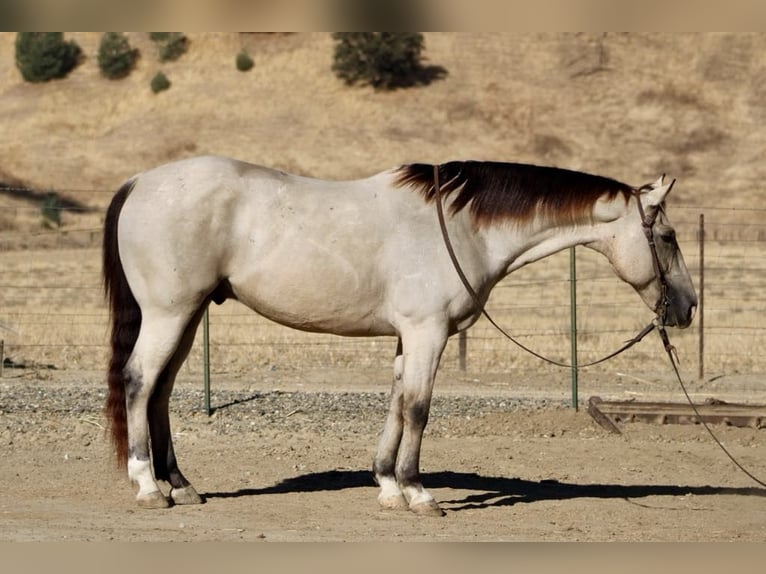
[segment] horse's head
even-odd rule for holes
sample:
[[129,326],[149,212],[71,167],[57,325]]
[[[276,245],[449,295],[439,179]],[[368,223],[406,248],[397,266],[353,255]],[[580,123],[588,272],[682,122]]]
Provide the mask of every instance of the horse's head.
[[[619,277],[634,287],[646,304],[657,313],[664,325],[685,328],[691,324],[698,302],[696,293],[677,241],[675,231],[667,218],[664,207],[666,197],[673,185],[673,181],[666,184],[662,175],[656,182],[644,186],[636,190],[625,209],[616,210],[615,204],[601,206],[601,211],[607,232],[594,248],[604,253],[609,259]],[[598,205],[595,213],[598,219],[599,211]]]

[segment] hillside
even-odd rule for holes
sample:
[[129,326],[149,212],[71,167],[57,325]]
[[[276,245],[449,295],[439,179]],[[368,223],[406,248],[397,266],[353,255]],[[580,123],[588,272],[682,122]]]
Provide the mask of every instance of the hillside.
[[[190,33],[190,51],[177,62],[160,65],[146,33],[130,33],[130,39],[143,53],[137,69],[126,80],[110,81],[99,76],[96,60],[99,33],[70,33],[83,49],[87,59],[66,79],[42,85],[24,84],[14,64],[14,33],[1,33],[0,44],[0,179],[44,189],[112,191],[129,175],[172,159],[199,154],[223,154],[291,171],[329,178],[354,178],[406,162],[487,159],[541,163],[595,172],[639,185],[665,172],[679,179],[674,200],[683,204],[755,206],[763,201],[766,100],[766,34],[678,34],[476,34],[432,33],[426,34],[426,62],[446,68],[448,75],[427,87],[384,93],[346,86],[331,74],[332,40],[326,33],[281,35]],[[174,84],[170,90],[155,96],[149,89],[149,79],[162,68]],[[243,74],[235,70],[234,57],[243,44],[255,60],[254,70]],[[108,201],[109,193],[81,194],[78,198],[101,207]]]

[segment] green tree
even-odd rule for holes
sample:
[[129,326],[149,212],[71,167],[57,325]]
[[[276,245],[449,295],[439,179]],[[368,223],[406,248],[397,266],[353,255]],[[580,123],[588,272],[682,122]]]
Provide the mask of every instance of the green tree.
[[139,51],[131,47],[128,39],[123,33],[115,32],[107,32],[103,34],[100,42],[98,54],[98,61],[99,67],[103,75],[110,79],[119,79],[127,76],[132,70],[139,55]]
[[34,82],[45,82],[53,79],[65,77],[79,62],[81,51],[80,47],[73,41],[64,41],[62,32],[19,32],[16,37],[15,46],[15,55],[16,65],[25,81]]
[[424,69],[421,63],[421,55],[424,45],[423,34],[417,33],[370,32],[356,32],[352,33],[336,33],[332,35],[336,43],[332,68],[336,75],[350,85],[358,83],[368,84],[377,89],[393,89],[399,87],[411,86],[422,81],[422,73]]
[[171,83],[167,77],[164,73],[160,71],[153,77],[150,83],[151,89],[155,94],[165,90],[170,89]]

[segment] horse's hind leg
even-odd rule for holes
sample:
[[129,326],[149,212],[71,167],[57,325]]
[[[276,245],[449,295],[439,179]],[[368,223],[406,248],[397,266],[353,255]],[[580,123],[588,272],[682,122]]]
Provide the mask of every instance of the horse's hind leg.
[[[128,477],[137,484],[139,489],[136,498],[139,506],[150,508],[166,508],[169,504],[152,475],[150,450],[148,414],[150,401],[155,392],[160,377],[173,358],[185,333],[189,318],[193,313],[167,315],[162,312],[154,312],[143,310],[141,329],[133,353],[127,365],[128,381],[126,385],[126,395],[128,438]],[[166,391],[160,391],[160,396]]]
[[173,445],[169,417],[169,402],[176,376],[191,349],[197,327],[206,307],[204,304],[194,316],[187,327],[174,354],[161,374],[149,402],[148,409],[149,427],[151,439],[152,461],[155,479],[167,481],[171,485],[170,496],[175,504],[201,504],[202,499],[178,467]]

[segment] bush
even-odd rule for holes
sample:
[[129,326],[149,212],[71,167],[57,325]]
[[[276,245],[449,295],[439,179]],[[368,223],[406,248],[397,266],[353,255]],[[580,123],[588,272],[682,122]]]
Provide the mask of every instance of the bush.
[[99,67],[103,75],[110,79],[119,79],[127,76],[132,70],[139,55],[139,50],[131,48],[127,38],[124,34],[116,32],[108,32],[102,35],[99,47],[98,56],[98,61]]
[[173,61],[176,60],[188,50],[188,39],[183,33],[177,32],[150,32],[150,39],[155,42],[158,48],[159,58],[161,62]]
[[25,81],[34,82],[45,82],[52,79],[63,78],[78,64],[81,53],[80,47],[73,41],[65,42],[61,32],[19,32],[16,37],[15,46],[15,55],[16,65]]
[[421,64],[421,54],[424,44],[423,34],[417,33],[366,32],[355,32],[351,33],[333,33],[333,38],[336,42],[332,68],[336,75],[348,84],[364,83],[372,85],[375,89],[391,89],[413,85],[418,82],[423,68]]
[[153,77],[150,84],[152,90],[155,94],[170,88],[171,83],[164,73],[160,71]]
[[254,61],[244,49],[237,54],[236,59],[236,66],[238,70],[244,72],[248,71],[254,67]]

